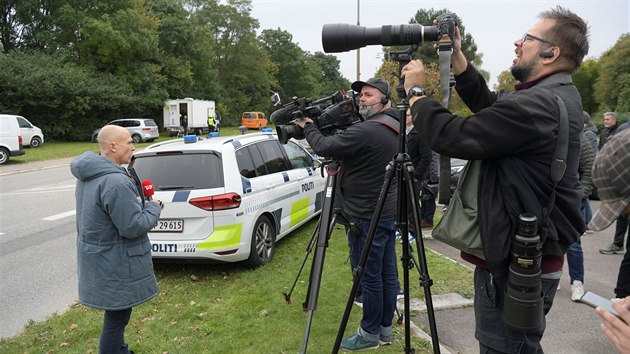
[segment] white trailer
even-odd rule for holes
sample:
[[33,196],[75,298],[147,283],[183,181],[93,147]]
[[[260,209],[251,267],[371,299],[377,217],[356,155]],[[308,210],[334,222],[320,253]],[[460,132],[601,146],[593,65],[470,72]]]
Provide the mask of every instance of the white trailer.
[[208,131],[207,121],[209,116],[216,117],[215,106],[215,101],[211,100],[198,100],[191,98],[186,98],[182,99],[171,99],[165,101],[163,113],[164,124],[164,128],[169,131],[176,133],[183,129],[182,123],[182,119],[185,115],[188,120],[188,130],[193,131],[197,134],[201,134]]

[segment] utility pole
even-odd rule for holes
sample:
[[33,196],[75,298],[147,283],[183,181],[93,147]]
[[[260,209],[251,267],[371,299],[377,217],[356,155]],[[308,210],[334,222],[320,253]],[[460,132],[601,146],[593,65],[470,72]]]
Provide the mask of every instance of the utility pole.
[[[357,48],[356,65],[356,80],[359,81],[360,81],[360,48]],[[357,0],[357,26],[360,26],[360,19],[359,21],[360,15],[360,0]]]

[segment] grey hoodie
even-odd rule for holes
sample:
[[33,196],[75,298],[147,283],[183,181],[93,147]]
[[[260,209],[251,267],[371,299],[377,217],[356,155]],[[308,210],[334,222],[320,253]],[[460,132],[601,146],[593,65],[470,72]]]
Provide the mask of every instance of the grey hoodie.
[[106,310],[119,310],[129,308],[147,301],[158,294],[157,283],[154,275],[151,254],[151,245],[146,232],[156,225],[160,214],[160,207],[154,203],[144,203],[133,180],[124,167],[118,165],[106,157],[87,151],[72,161],[70,166],[72,174],[78,179],[76,187],[77,260],[79,300],[83,305]]

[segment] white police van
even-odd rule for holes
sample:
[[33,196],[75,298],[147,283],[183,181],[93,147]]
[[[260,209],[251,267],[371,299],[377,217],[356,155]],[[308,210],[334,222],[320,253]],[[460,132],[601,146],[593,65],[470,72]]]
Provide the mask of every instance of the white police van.
[[274,255],[275,242],[320,213],[322,207],[325,178],[321,173],[322,164],[299,145],[291,141],[284,145],[279,143],[276,135],[270,132],[235,136],[200,138],[193,136],[151,145],[140,152],[135,152],[131,166],[142,180],[152,180],[156,198],[165,203],[157,226],[149,234],[154,259],[199,260],[222,262],[245,261],[248,266],[255,267],[268,263]]

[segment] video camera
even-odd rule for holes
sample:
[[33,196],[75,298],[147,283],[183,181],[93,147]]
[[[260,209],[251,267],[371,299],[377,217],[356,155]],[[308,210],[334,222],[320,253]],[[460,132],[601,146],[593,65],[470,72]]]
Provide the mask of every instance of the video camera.
[[363,26],[348,24],[324,24],[322,31],[322,42],[325,53],[343,52],[371,45],[393,46],[396,45],[416,45],[426,41],[438,41],[444,35],[448,35],[453,41],[455,27],[458,23],[457,15],[453,13],[446,13],[437,17],[437,26],[424,26],[419,24],[385,25],[379,28],[367,28]]
[[322,134],[328,136],[333,134],[363,120],[358,111],[358,106],[353,92],[347,97],[342,90],[331,95],[317,100],[306,98],[293,98],[293,101],[285,105],[271,114],[270,119],[276,126],[279,141],[285,145],[290,138],[300,139],[304,139],[304,133],[302,128],[294,123],[294,120],[307,117],[311,118]]

